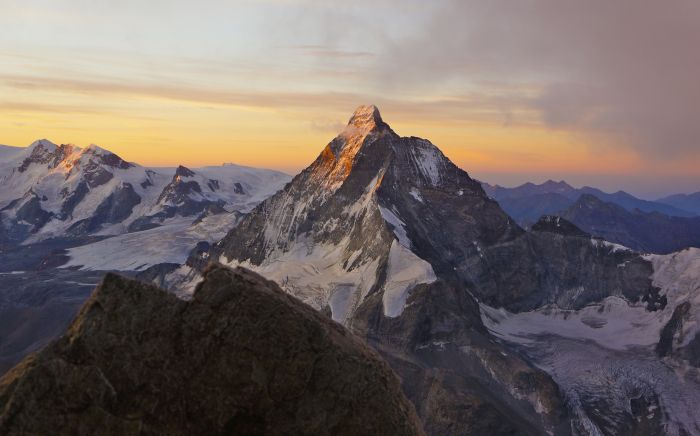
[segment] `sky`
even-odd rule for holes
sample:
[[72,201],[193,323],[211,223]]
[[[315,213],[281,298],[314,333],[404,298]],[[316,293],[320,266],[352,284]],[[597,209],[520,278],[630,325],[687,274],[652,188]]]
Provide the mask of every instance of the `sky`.
[[357,105],[376,104],[397,134],[426,137],[473,177],[509,187],[526,181],[565,180],[577,186],[590,185],[612,191],[623,189],[649,199],[670,193],[700,191],[700,2],[693,0],[646,1],[642,0],[478,0],[364,0],[344,1],[296,0],[214,1],[148,0],[0,0],[0,144],[27,145],[39,138],[80,145],[98,144],[132,161],[151,166],[200,166],[228,162],[279,169],[292,174],[307,166],[344,125]]

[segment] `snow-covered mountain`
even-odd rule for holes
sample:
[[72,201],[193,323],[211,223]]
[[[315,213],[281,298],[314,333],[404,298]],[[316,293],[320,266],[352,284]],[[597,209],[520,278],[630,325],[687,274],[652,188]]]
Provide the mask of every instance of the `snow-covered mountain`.
[[6,244],[30,243],[54,237],[93,235],[112,235],[151,228],[188,216],[190,221],[199,216],[237,211],[246,212],[259,202],[279,189],[290,179],[281,172],[230,165],[199,168],[191,170],[181,166],[175,169],[161,168],[148,168],[125,161],[114,153],[93,145],[83,148],[67,144],[57,145],[47,140],[39,140],[25,148],[5,147],[0,150],[0,218],[2,225],[0,241]]
[[[469,429],[468,434],[550,433],[555,434],[657,434],[662,431],[695,433],[693,420],[699,416],[669,401],[654,384],[634,391],[638,379],[609,381],[619,392],[606,403],[617,408],[606,424],[588,396],[596,384],[584,384],[585,370],[563,380],[556,365],[530,351],[506,334],[510,332],[503,320],[513,317],[580,313],[578,331],[600,328],[602,321],[591,320],[588,307],[605,307],[612,300],[635,317],[655,319],[652,328],[640,328],[637,336],[646,336],[644,356],[661,365],[656,349],[662,335],[652,330],[666,322],[680,300],[668,297],[668,288],[653,282],[657,264],[633,251],[593,237],[562,218],[546,216],[526,231],[518,226],[480,186],[425,139],[398,136],[382,119],[375,106],[362,106],[353,115],[344,131],[326,146],[317,159],[282,190],[257,206],[213,248],[196,250],[185,265],[157,274],[143,275],[186,295],[201,278],[199,272],[211,259],[230,265],[248,267],[279,283],[286,290],[361,335],[383,355],[404,380],[404,390],[416,406],[429,434],[454,433],[456,428]],[[538,353],[546,349],[546,335],[567,339],[553,322],[551,331],[520,332],[536,339]],[[687,365],[687,350],[671,358]],[[657,419],[644,419],[655,406],[660,411]],[[609,329],[624,321],[609,319]],[[680,391],[683,405],[692,399]],[[569,390],[570,386],[586,386],[583,390]],[[692,295],[698,290],[683,288]]]

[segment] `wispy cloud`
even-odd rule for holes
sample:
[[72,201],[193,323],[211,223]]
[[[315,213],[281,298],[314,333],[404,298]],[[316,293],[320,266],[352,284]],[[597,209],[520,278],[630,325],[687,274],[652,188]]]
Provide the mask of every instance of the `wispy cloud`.
[[[264,90],[236,90],[150,83],[103,81],[34,76],[9,75],[0,73],[0,83],[6,87],[25,92],[64,92],[79,95],[106,95],[164,99],[197,104],[224,105],[247,109],[269,109],[280,110],[301,109],[328,110],[344,115],[360,104],[373,103],[381,106],[398,118],[407,121],[413,120],[446,122],[470,120],[474,122],[486,122],[501,123],[505,120],[513,120],[515,111],[520,113],[519,121],[525,124],[534,122],[532,115],[526,113],[528,97],[523,95],[495,95],[474,93],[460,96],[423,98],[416,100],[399,100],[382,96],[371,96],[365,93],[335,92],[272,92]],[[13,103],[16,108],[23,107],[50,111],[64,109],[70,111],[81,110],[76,106],[64,107],[42,103]]]
[[299,45],[297,46],[288,46],[289,49],[298,51],[303,54],[316,57],[328,58],[352,59],[357,58],[373,58],[377,54],[367,51],[345,50],[330,46],[322,45]]

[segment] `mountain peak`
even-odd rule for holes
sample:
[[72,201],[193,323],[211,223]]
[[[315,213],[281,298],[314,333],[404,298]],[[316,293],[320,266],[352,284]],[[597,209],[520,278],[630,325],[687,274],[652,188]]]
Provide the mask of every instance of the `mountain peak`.
[[540,185],[540,187],[548,189],[553,189],[559,192],[563,192],[575,189],[564,180],[557,181],[550,179]]
[[35,141],[28,147],[31,149],[35,149],[38,147],[42,147],[42,148],[47,150],[47,151],[51,152],[56,149],[57,145],[47,139],[40,139]]
[[371,130],[377,127],[385,125],[382,119],[378,108],[374,105],[361,105],[355,110],[347,125],[364,130]]
[[192,177],[196,174],[193,171],[186,167],[182,165],[179,165],[176,170],[175,172],[175,176],[173,177]]

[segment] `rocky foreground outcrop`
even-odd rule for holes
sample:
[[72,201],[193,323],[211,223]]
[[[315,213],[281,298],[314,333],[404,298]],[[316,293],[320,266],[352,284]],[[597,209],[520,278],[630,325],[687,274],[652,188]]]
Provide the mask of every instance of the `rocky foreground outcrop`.
[[242,268],[232,270],[214,265],[206,273],[206,279],[198,287],[191,301],[180,300],[164,290],[109,273],[80,311],[64,336],[37,353],[28,357],[0,379],[0,434],[127,435],[262,434],[424,434],[411,403],[403,396],[397,378],[375,352],[348,331],[282,291],[276,284]]

